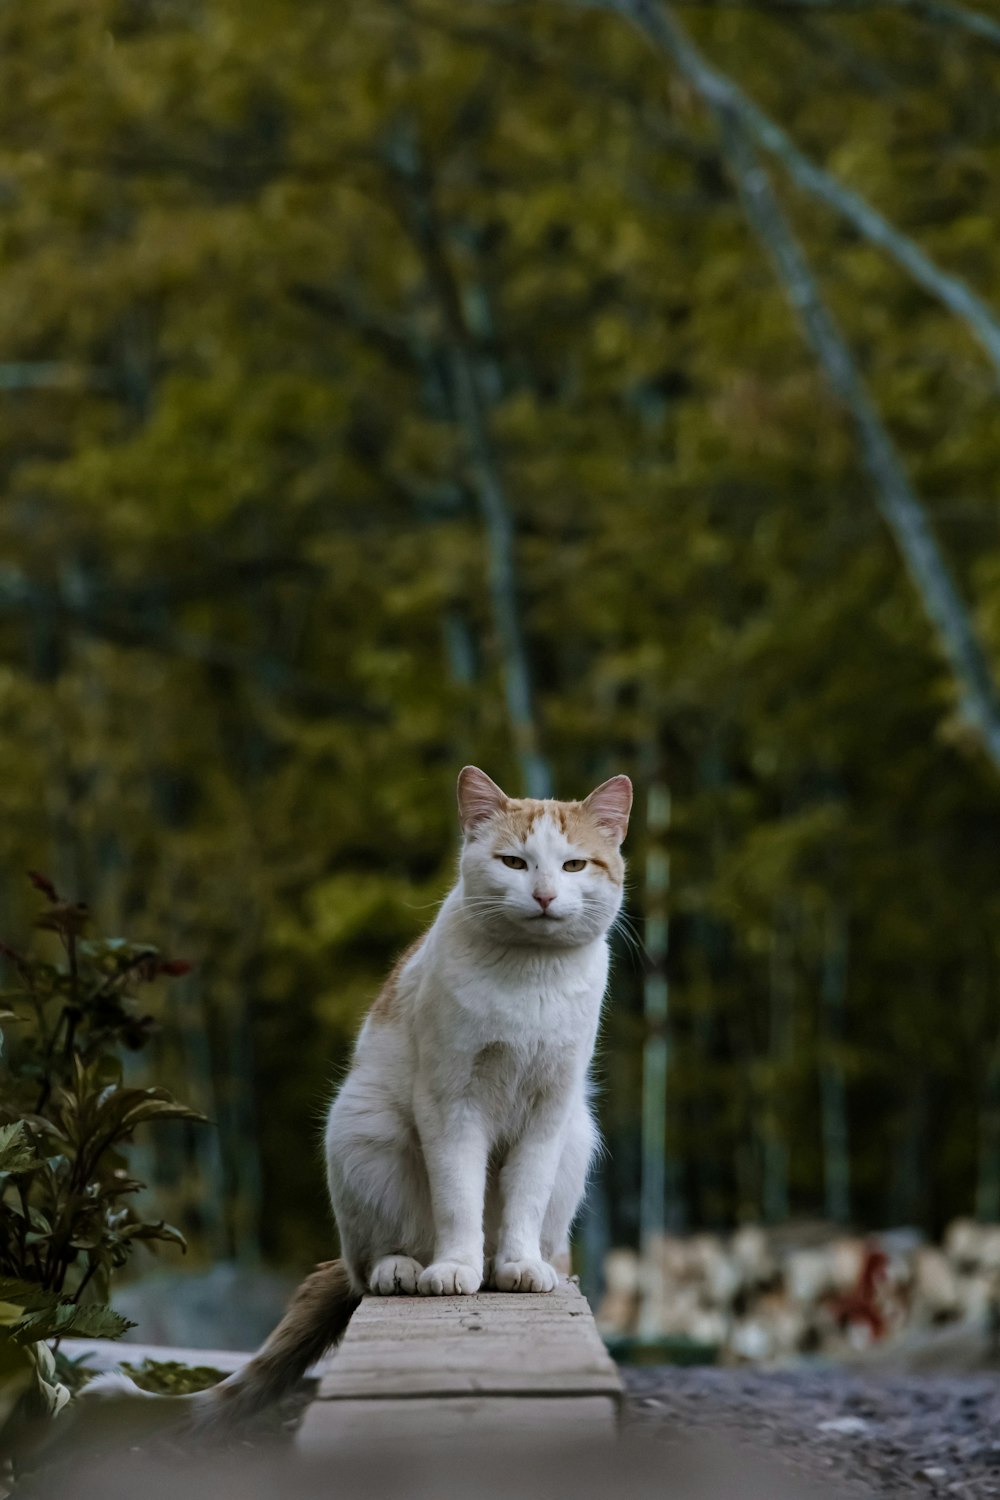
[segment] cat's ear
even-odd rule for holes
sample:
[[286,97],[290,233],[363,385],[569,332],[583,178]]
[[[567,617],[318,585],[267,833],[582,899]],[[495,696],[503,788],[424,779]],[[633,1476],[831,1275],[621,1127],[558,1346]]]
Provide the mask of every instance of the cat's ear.
[[509,800],[503,791],[479,767],[467,766],[459,773],[457,793],[460,820],[464,833],[471,833],[479,825],[507,806]]
[[616,775],[599,786],[583,801],[583,806],[594,819],[619,845],[623,842],[627,832],[633,794],[632,783],[626,775]]

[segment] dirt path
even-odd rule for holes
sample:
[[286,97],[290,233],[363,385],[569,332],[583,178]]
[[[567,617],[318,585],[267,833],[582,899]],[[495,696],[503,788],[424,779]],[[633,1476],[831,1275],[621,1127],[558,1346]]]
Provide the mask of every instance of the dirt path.
[[970,1500],[1000,1495],[1000,1375],[871,1377],[829,1370],[774,1372],[657,1367],[623,1369],[628,1395],[628,1419],[669,1444],[696,1449],[733,1439],[780,1463],[792,1475],[836,1495],[887,1497],[938,1496]]

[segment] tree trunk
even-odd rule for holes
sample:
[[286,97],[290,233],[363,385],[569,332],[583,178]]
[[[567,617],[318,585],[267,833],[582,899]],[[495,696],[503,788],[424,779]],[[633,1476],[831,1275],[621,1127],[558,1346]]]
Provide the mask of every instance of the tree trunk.
[[762,1194],[764,1220],[772,1225],[788,1220],[790,1209],[789,1182],[789,1150],[784,1127],[788,1065],[792,1049],[794,999],[793,939],[790,913],[786,903],[779,903],[773,920],[769,973],[769,1096],[760,1102],[763,1125],[762,1158]]
[[489,423],[489,403],[476,344],[469,329],[462,292],[456,280],[448,254],[445,228],[439,220],[432,180],[412,136],[400,134],[392,152],[392,166],[404,188],[408,227],[423,261],[428,280],[440,312],[456,420],[464,438],[471,484],[483,527],[492,618],[500,657],[509,722],[526,794],[543,798],[553,795],[552,769],[542,749],[535,711],[529,658],[521,620],[520,594],[515,555],[515,525]]
[[980,1113],[975,1214],[980,1222],[993,1224],[1000,1223],[1000,1035],[991,1049]]
[[846,1031],[846,1009],[849,955],[847,921],[840,906],[831,905],[827,914],[821,987],[822,1009],[819,1055],[825,1212],[828,1219],[837,1224],[849,1224],[851,1213],[850,1157],[846,1089],[841,1051]]
[[662,779],[652,779],[647,789],[646,812],[647,847],[644,885],[645,935],[648,963],[644,984],[645,1035],[643,1045],[641,1141],[640,1243],[644,1249],[665,1233],[667,1218],[666,1113],[669,1056],[668,1025],[669,990],[667,972],[669,937],[669,912],[670,864],[667,843],[671,818],[670,790]]

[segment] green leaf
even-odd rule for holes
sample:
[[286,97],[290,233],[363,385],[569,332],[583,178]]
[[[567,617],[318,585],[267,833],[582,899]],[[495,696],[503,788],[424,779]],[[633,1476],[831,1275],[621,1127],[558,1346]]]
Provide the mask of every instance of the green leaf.
[[57,1379],[56,1361],[52,1352],[44,1341],[39,1341],[29,1346],[28,1353],[35,1366],[39,1388],[46,1412],[51,1416],[56,1416],[71,1399],[71,1393],[68,1387]]
[[61,1303],[58,1307],[30,1313],[13,1325],[10,1335],[16,1343],[25,1344],[41,1339],[65,1336],[115,1338],[136,1325],[107,1306],[91,1305],[81,1307],[70,1303]]
[[[38,1386],[48,1414],[54,1417],[66,1406],[71,1399],[71,1393],[67,1387],[60,1383],[52,1384],[39,1376]],[[47,1347],[42,1344],[31,1346],[36,1348]]]
[[92,1118],[89,1128],[93,1133],[114,1131],[118,1138],[129,1135],[140,1124],[151,1119],[180,1119],[204,1121],[206,1117],[199,1112],[174,1100],[168,1091],[162,1088],[126,1089],[112,1086],[102,1091],[99,1104]]
[[32,1356],[41,1379],[47,1381],[54,1381],[56,1373],[56,1364],[54,1355],[47,1344],[39,1342],[32,1351]]
[[40,1287],[39,1284],[14,1278],[0,1278],[0,1302],[14,1304],[24,1310],[36,1310],[46,1308],[53,1308],[58,1305],[60,1299],[57,1293]]
[[109,1307],[95,1304],[75,1308],[67,1330],[78,1337],[117,1338],[130,1328],[137,1326],[134,1321],[126,1318]]
[[154,1119],[186,1120],[207,1123],[207,1117],[199,1111],[175,1101],[168,1096],[167,1099],[151,1099],[143,1102],[129,1110],[123,1121],[123,1125],[127,1125],[129,1132],[138,1124]]
[[0,1171],[15,1173],[32,1169],[40,1163],[36,1150],[23,1121],[17,1121],[12,1124],[0,1127]]
[[163,1395],[185,1395],[216,1385],[224,1376],[223,1372],[208,1366],[191,1366],[175,1361],[157,1361],[146,1359],[138,1366],[122,1360],[121,1368],[144,1390]]
[[161,1221],[157,1223],[143,1223],[125,1226],[121,1232],[122,1238],[134,1241],[159,1241],[178,1244],[186,1253],[187,1242],[184,1236],[176,1227]]

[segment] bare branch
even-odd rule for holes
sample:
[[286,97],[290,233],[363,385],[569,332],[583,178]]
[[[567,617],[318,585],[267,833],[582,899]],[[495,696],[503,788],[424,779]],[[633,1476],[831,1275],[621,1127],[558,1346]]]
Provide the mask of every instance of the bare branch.
[[854,423],[863,462],[872,481],[875,500],[901,551],[928,616],[960,688],[964,715],[979,733],[996,769],[1000,770],[1000,700],[986,656],[895,447],[863,383],[849,346],[822,300],[814,276],[782,212],[768,178],[739,126],[730,119],[723,121],[727,155],[736,176],[749,221],[774,262],[787,295],[798,316],[831,385]]
[[1000,23],[982,13],[942,0],[882,0],[895,8],[909,12],[921,19],[933,23],[952,27],[980,40],[986,41],[995,46],[1000,46]]
[[[720,127],[725,154],[734,175],[749,222],[775,266],[782,285],[833,390],[855,427],[862,459],[871,480],[875,501],[899,548],[958,687],[962,711],[980,737],[994,768],[1000,772],[1000,703],[991,668],[893,442],[866,390],[847,341],[824,303],[815,278],[783,212],[767,174],[755,156],[742,111],[734,106],[727,90],[720,91],[686,48],[670,52],[712,111]],[[647,12],[647,0],[616,0],[617,9]]]
[[686,75],[709,106],[736,119],[760,147],[775,157],[798,185],[836,210],[868,241],[879,246],[926,291],[962,320],[984,349],[1000,379],[1000,321],[989,305],[958,277],[942,269],[912,239],[887,221],[868,201],[813,162],[784,131],[731,80],[707,62],[669,11],[652,0],[600,0],[600,6],[629,20]]

